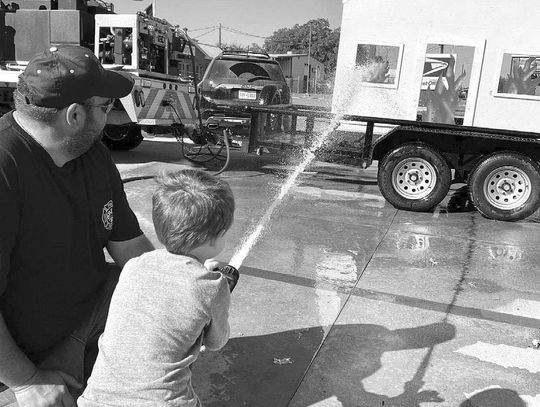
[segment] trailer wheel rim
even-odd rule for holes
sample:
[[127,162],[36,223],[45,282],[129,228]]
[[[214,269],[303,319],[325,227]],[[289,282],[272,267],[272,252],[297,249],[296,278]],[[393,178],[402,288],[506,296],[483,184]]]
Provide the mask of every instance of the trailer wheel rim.
[[437,181],[437,174],[434,167],[427,161],[423,159],[415,157],[401,161],[394,169],[392,173],[392,186],[403,198],[415,200],[425,198],[432,192],[436,185]]
[[488,202],[493,206],[499,209],[510,210],[521,207],[528,200],[531,194],[531,182],[530,178],[525,172],[518,168],[511,166],[504,166],[493,170],[486,178],[484,182],[484,194]]

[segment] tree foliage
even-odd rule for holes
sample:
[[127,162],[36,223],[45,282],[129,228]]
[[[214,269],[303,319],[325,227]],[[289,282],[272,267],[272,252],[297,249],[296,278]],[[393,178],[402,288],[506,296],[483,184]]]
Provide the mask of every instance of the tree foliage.
[[[291,50],[294,53],[307,53],[310,47],[310,55],[319,61],[324,64],[326,73],[329,74],[334,72],[336,64],[340,32],[339,28],[332,30],[326,18],[320,18],[309,21],[302,25],[297,24],[290,28],[282,28],[276,31],[269,37],[265,41],[263,47],[268,53],[286,53]],[[311,32],[311,48],[310,45],[310,30]]]
[[246,51],[257,52],[266,52],[263,47],[262,47],[256,43],[252,43],[251,45],[243,45],[236,43],[222,43],[221,45],[221,49],[224,50]]

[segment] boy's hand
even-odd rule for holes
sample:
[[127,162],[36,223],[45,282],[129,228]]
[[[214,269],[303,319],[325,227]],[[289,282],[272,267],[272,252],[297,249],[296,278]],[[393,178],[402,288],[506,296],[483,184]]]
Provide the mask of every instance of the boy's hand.
[[220,271],[227,280],[229,287],[231,293],[236,285],[238,281],[239,277],[239,273],[237,269],[225,263],[218,262],[218,261],[213,259],[209,259],[205,261],[204,266],[210,271]]
[[204,266],[207,270],[212,271],[217,271],[226,263],[222,263],[214,259],[208,259],[204,262]]
[[222,274],[227,280],[229,286],[230,292],[232,292],[236,285],[238,281],[239,277],[239,273],[237,269],[232,266],[228,265],[219,268],[219,270]]
[[69,391],[68,387],[79,388],[83,387],[74,378],[60,371],[46,370],[37,370],[29,382],[22,386],[11,388],[15,395],[17,402],[20,407],[55,407],[59,406],[68,407],[76,407],[75,401]]

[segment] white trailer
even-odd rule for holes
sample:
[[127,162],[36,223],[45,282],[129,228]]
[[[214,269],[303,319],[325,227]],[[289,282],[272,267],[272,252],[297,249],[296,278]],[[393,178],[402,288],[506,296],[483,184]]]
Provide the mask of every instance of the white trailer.
[[[451,182],[467,182],[471,201],[485,217],[502,220],[519,220],[531,215],[540,205],[540,43],[535,35],[540,7],[539,0],[455,0],[451,2],[439,0],[344,0],[332,112],[343,119],[343,126],[366,134],[366,166],[374,159],[379,162],[378,183],[384,197],[397,208],[419,211],[427,210],[438,204],[447,194]],[[374,123],[377,137],[372,149],[370,142]]]

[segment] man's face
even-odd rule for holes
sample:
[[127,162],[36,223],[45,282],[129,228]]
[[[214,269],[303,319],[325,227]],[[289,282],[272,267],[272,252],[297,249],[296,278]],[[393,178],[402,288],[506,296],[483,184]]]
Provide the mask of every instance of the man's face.
[[72,156],[79,156],[85,153],[97,142],[101,139],[103,130],[107,121],[108,107],[114,101],[109,99],[101,97],[94,97],[82,103],[86,111],[86,119],[83,127],[81,131],[65,141],[65,148]]

